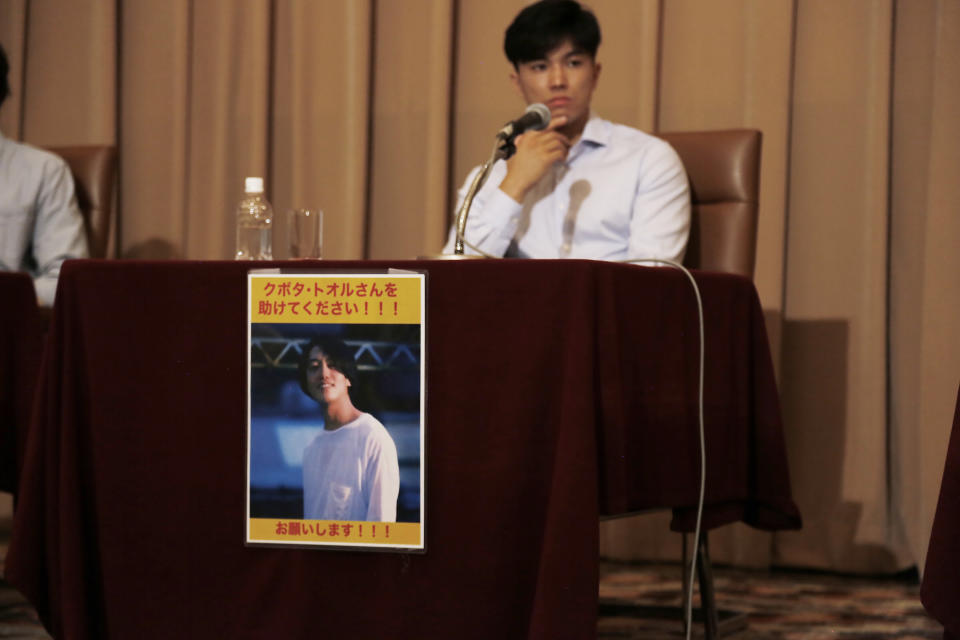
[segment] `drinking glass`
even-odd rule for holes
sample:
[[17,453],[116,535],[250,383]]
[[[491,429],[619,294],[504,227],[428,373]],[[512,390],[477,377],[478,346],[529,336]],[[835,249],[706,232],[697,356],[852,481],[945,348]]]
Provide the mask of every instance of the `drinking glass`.
[[322,225],[323,213],[320,209],[294,208],[287,211],[287,236],[288,256],[292,259],[322,259]]

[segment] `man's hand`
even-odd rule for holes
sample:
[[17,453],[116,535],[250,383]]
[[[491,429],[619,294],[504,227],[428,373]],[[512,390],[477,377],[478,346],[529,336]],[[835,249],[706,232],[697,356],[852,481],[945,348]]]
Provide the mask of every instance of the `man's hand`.
[[559,116],[551,121],[543,131],[529,131],[517,137],[514,141],[516,152],[507,162],[507,173],[499,188],[516,202],[522,202],[526,194],[545,174],[554,164],[565,159],[572,142],[563,134],[556,130],[567,123],[567,116]]

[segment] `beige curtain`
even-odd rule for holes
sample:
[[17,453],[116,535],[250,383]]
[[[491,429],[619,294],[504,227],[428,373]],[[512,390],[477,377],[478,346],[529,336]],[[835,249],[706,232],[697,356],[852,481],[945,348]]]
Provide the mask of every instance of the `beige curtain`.
[[[945,0],[591,0],[604,31],[596,112],[652,132],[753,126],[764,131],[761,208],[756,283],[764,306],[780,385],[795,494],[806,522],[802,532],[771,535],[732,525],[711,535],[714,558],[754,566],[773,564],[855,571],[888,571],[923,563],[960,375],[960,341],[953,334],[960,317],[960,187],[956,178],[960,165],[960,3]],[[264,175],[277,215],[277,253],[282,258],[283,212],[294,205],[325,209],[325,255],[331,259],[408,258],[440,250],[455,190],[471,166],[486,156],[494,129],[524,106],[510,88],[501,47],[503,30],[524,0],[0,0],[0,38],[11,59],[14,96],[0,111],[0,128],[9,136],[37,144],[116,143],[120,152],[119,219],[116,249],[120,258],[226,259],[233,249],[232,210],[246,175]],[[600,552],[613,558],[678,558],[679,543],[660,514],[602,523]]]

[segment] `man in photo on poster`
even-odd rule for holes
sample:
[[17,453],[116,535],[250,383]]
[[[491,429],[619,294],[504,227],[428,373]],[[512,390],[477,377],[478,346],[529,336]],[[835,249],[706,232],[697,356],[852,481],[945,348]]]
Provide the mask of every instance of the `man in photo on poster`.
[[379,420],[354,406],[350,392],[358,377],[353,355],[342,341],[330,338],[314,338],[305,348],[299,364],[299,381],[302,391],[319,404],[324,416],[323,428],[303,451],[303,519],[357,521],[396,522],[400,480],[397,449],[389,433]]

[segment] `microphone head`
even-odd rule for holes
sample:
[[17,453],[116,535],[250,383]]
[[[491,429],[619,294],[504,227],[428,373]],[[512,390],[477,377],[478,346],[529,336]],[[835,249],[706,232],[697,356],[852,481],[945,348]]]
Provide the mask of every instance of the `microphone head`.
[[533,103],[528,106],[521,117],[505,124],[503,128],[498,132],[497,136],[499,139],[508,141],[512,144],[513,139],[517,136],[528,130],[542,130],[548,125],[551,119],[551,114],[549,108],[545,105],[541,103]]
[[527,128],[534,130],[540,130],[546,127],[549,123],[551,119],[551,113],[549,108],[543,103],[532,103],[525,109],[525,114],[536,114],[539,118],[539,122],[531,125]]

